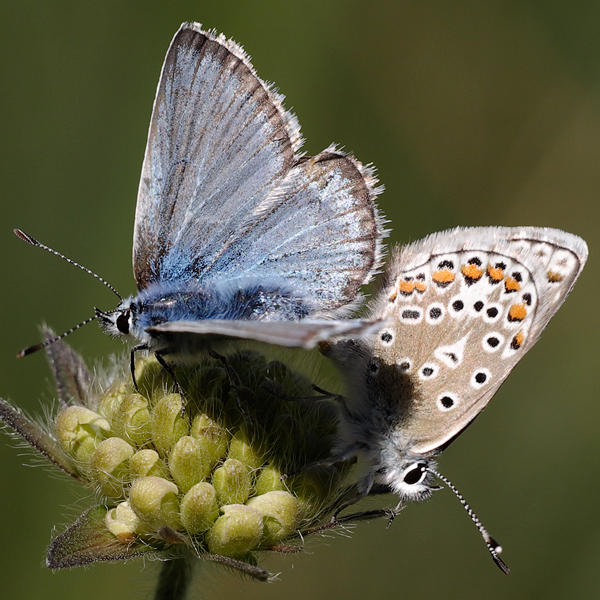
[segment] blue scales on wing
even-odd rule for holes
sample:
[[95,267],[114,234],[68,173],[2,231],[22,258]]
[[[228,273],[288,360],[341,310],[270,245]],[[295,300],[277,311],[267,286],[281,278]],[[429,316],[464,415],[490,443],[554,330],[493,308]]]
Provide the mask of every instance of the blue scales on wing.
[[331,148],[310,159],[298,153],[302,142],[297,121],[282,105],[282,97],[256,75],[247,55],[236,43],[202,30],[198,24],[184,24],[174,38],[164,63],[154,107],[138,196],[133,254],[134,273],[140,291],[157,284],[198,283],[213,289],[256,289],[258,285],[283,290],[285,294],[305,299],[315,316],[340,316],[357,298],[360,286],[367,282],[379,265],[383,227],[374,200],[378,190],[372,172],[350,156]]

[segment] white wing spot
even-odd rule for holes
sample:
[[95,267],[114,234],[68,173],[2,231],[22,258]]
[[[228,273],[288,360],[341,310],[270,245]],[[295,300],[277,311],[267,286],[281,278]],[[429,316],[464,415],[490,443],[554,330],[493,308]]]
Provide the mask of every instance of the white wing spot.
[[504,343],[505,339],[503,335],[497,332],[492,332],[485,335],[482,339],[482,346],[485,351],[489,353],[493,353],[501,349]]
[[452,345],[440,346],[434,351],[434,356],[447,366],[453,369],[457,367],[463,362],[465,346],[470,334],[469,332],[461,339]]
[[399,309],[400,321],[407,324],[414,325],[418,324],[422,321],[423,317],[423,311],[420,306],[410,305],[404,305]]
[[451,392],[444,392],[438,396],[436,404],[437,404],[438,409],[444,412],[451,410],[457,406],[458,402],[458,396]]
[[384,346],[391,346],[394,340],[394,336],[393,331],[389,330],[390,329],[385,329],[379,334],[380,338],[381,341]]
[[419,378],[423,380],[427,380],[436,377],[439,371],[439,366],[434,363],[425,363],[421,368],[419,372]]
[[488,368],[478,368],[472,375],[470,383],[473,388],[478,389],[482,387],[488,383],[491,379],[491,374]]
[[432,325],[436,325],[442,322],[445,314],[445,309],[443,304],[439,303],[431,303],[426,309],[426,322]]
[[503,312],[503,308],[501,304],[495,303],[489,303],[482,312],[483,320],[486,323],[494,323],[498,321],[501,317]]
[[397,361],[397,365],[399,369],[402,373],[410,373],[410,372],[412,368],[412,363],[408,356]]

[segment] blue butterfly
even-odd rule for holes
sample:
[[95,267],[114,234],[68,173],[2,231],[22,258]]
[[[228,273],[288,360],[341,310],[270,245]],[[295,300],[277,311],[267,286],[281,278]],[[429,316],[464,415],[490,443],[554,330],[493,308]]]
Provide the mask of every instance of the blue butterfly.
[[[282,107],[282,97],[257,76],[244,50],[234,42],[212,32],[203,31],[198,23],[182,24],[167,53],[156,94],[138,194],[133,245],[133,268],[139,294],[122,300],[116,310],[95,312],[108,335],[133,338],[137,343],[131,352],[149,350],[159,357],[195,354],[223,338],[240,338],[305,349],[338,335],[358,335],[378,328],[377,323],[343,318],[360,302],[359,288],[370,280],[380,264],[384,228],[374,200],[380,189],[371,169],[333,146],[311,158],[298,152],[303,142],[296,117]],[[37,246],[49,249],[19,230],[19,237]],[[42,345],[21,351],[26,354]]]

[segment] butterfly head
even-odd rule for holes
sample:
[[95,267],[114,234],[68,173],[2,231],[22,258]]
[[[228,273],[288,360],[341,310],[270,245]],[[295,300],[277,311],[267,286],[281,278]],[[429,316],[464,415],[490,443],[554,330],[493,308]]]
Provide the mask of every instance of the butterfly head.
[[382,456],[382,464],[377,470],[375,476],[376,481],[387,486],[404,501],[422,501],[428,499],[435,490],[439,488],[433,484],[433,476],[429,470],[434,464],[431,459],[423,458],[398,458],[393,462],[383,462],[386,456]]
[[136,318],[135,320],[136,309],[136,305],[131,297],[122,301],[116,309],[106,312],[102,311],[97,308],[95,309],[96,315],[99,320],[100,325],[104,332],[113,337],[119,337],[124,338],[133,334],[137,337],[134,333]]

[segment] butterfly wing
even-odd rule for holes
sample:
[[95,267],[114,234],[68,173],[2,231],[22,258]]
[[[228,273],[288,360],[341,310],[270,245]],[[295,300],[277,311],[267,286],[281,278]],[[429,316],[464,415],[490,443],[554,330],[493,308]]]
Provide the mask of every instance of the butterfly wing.
[[198,275],[209,267],[219,249],[246,216],[258,207],[278,181],[284,177],[294,163],[294,152],[302,143],[298,125],[294,116],[284,110],[280,97],[259,79],[242,48],[221,36],[202,31],[198,23],[184,24],[176,34],[166,55],[154,104],[138,195],[135,223],[133,253],[134,274],[139,288],[143,289],[151,282]]
[[161,324],[147,329],[151,335],[161,337],[176,336],[181,346],[181,336],[189,335],[216,336],[250,340],[287,347],[309,349],[314,348],[318,343],[327,341],[334,337],[345,336],[368,336],[381,329],[381,321],[370,321],[358,320],[306,320],[298,322],[290,321],[251,321],[229,320],[174,321]]
[[[388,271],[387,282],[374,303],[373,317],[390,319],[389,324],[376,338],[372,354],[381,367],[376,375],[378,387],[401,412],[401,434],[411,441],[411,453],[426,454],[438,450],[464,429],[486,405],[521,357],[530,349],[572,288],[586,261],[588,247],[579,237],[557,230],[542,228],[460,228],[429,236],[396,252]],[[403,380],[409,385],[398,385]]]
[[352,157],[334,149],[330,148],[316,156],[303,159],[295,166],[262,205],[260,211],[251,215],[235,234],[232,243],[223,248],[212,272],[217,276],[232,281],[250,278],[265,280],[275,274],[310,299],[317,309],[327,313],[346,307],[357,296],[359,288],[368,281],[379,264],[383,227],[374,200],[376,192],[375,181],[371,171]]
[[377,191],[371,171],[349,156],[330,150],[314,158],[302,158],[295,153],[302,143],[296,118],[282,108],[282,98],[257,76],[245,52],[232,41],[201,30],[199,24],[184,24],[175,36],[165,59],[154,106],[138,197],[135,224],[133,257],[134,273],[140,290],[152,282],[197,279],[287,278],[287,284],[312,297],[318,309],[329,311],[350,303],[378,265],[383,229],[373,201]]

